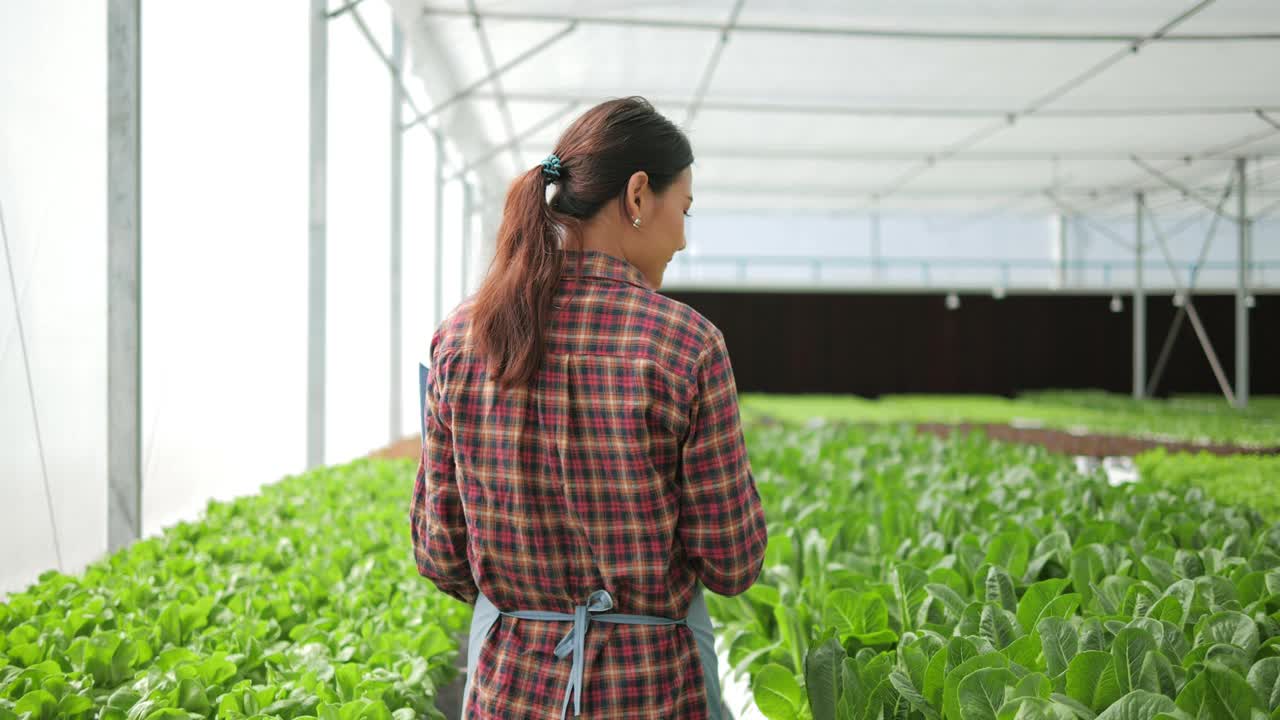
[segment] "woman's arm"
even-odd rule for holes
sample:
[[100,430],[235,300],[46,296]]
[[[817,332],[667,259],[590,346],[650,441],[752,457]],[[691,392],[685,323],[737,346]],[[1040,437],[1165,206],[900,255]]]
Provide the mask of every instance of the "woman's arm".
[[682,482],[680,515],[678,533],[697,576],[708,589],[722,595],[736,595],[748,589],[760,575],[767,542],[766,526],[761,503],[750,468],[740,418],[735,380],[722,333],[715,328],[712,338],[697,362],[695,392],[691,404],[689,429],[681,450]]
[[421,575],[431,580],[441,591],[467,603],[473,603],[478,595],[467,556],[467,532],[461,499],[456,480],[452,429],[446,419],[451,417],[438,380],[445,366],[435,352],[439,339],[438,332],[431,347],[432,363],[427,380],[424,441],[411,506],[411,535],[418,568]]

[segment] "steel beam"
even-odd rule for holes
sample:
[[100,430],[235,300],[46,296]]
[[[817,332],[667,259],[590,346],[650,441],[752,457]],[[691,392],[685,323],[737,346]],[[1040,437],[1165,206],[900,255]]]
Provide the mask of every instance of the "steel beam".
[[404,101],[415,114],[421,113],[403,81],[403,68],[398,65],[394,58],[383,50],[372,33],[359,11],[353,4],[350,8],[350,14],[358,29],[370,47],[384,65],[397,84]]
[[704,100],[724,50],[728,43],[730,32],[738,22],[745,0],[736,0],[726,23],[721,29],[718,40],[713,49],[712,54],[705,68],[694,97],[688,107],[683,124],[686,133],[691,126]]
[[503,65],[496,68],[485,76],[427,110],[419,113],[405,127],[407,128],[424,123],[430,118],[458,102],[472,95],[475,91],[551,46],[571,33],[576,29],[577,25],[571,22],[567,26],[514,58]]
[[141,120],[140,116],[141,42],[141,0],[108,0],[108,65],[107,69],[108,133],[107,219],[108,243],[107,310],[108,332],[107,361],[107,466],[108,478],[107,551],[112,552],[128,546],[141,537],[142,526],[141,311]]
[[[700,103],[701,109],[741,113],[832,115],[840,116],[1005,119],[1015,109],[1008,107],[898,107],[882,105],[865,106],[841,104],[805,103],[778,101],[767,102],[719,99],[705,99]],[[1260,111],[1280,112],[1280,107],[1214,106],[1182,106],[1178,107],[1108,107],[1042,108],[1035,113],[1039,117],[1072,118],[1165,117],[1255,115]],[[599,94],[508,90],[505,95],[510,102],[543,103],[577,102],[581,104],[594,104],[608,97],[608,93]],[[694,101],[689,96],[647,96],[656,106],[687,106]],[[470,95],[475,99],[496,100],[496,94],[477,91]],[[1045,153],[1045,157],[1054,154],[1069,158],[1070,153]],[[1181,158],[1187,153],[1165,153]],[[700,154],[706,154],[705,148],[700,148]]]
[[[508,138],[515,139],[517,135],[508,103],[504,93],[503,87],[489,39],[476,5],[475,0],[468,0],[468,6],[472,13],[473,25],[476,31],[487,71],[498,99],[499,108]],[[515,168],[522,168],[525,164],[518,142],[512,142],[510,147]]]
[[433,132],[435,151],[434,204],[434,298],[432,328],[437,330],[444,320],[443,267],[444,229],[443,219],[444,191],[444,157],[445,151],[443,137],[439,131]]
[[[879,28],[824,25],[739,23],[736,31],[756,34],[874,38],[933,41],[940,40],[965,41],[1073,43],[1130,44],[1144,41],[1143,35],[1096,33],[966,31],[931,30],[894,30]],[[723,27],[716,22],[667,18],[616,17],[512,11],[487,10],[480,13],[482,19],[515,22],[577,22],[587,25],[619,27],[638,27],[665,30],[690,30],[719,31]],[[1162,39],[1174,42],[1204,42],[1269,41],[1280,40],[1280,33],[1189,33],[1167,36]],[[457,8],[427,7],[422,10],[424,15],[443,17],[470,17],[472,12]]]
[[1247,188],[1246,159],[1241,157],[1236,160],[1238,196],[1238,262],[1235,313],[1235,355],[1236,405],[1240,408],[1247,408],[1249,400],[1249,375],[1250,371],[1249,354],[1249,312],[1247,304],[1248,288],[1248,264],[1250,260],[1251,224],[1247,215]]
[[518,143],[526,140],[562,118],[578,107],[577,103],[569,103],[550,114],[514,137],[481,153],[479,156],[468,162],[459,170],[449,176],[448,181],[459,180],[469,172],[482,165]]
[[392,60],[393,66],[390,87],[391,102],[390,115],[390,279],[390,311],[389,424],[390,444],[400,440],[403,434],[402,417],[402,358],[403,336],[402,303],[402,228],[403,152],[402,111],[405,95],[402,83],[403,61],[403,35],[393,20],[392,25]]
[[1133,308],[1132,353],[1133,371],[1132,394],[1135,399],[1145,398],[1146,354],[1146,299],[1143,283],[1143,253],[1144,249],[1143,234],[1145,197],[1140,191],[1135,196],[1135,277],[1132,300]]
[[1034,114],[1138,51],[1149,43],[1166,38],[1171,30],[1207,7],[1213,0],[1202,1],[1184,11],[1149,34],[1132,40],[1126,48],[1113,52],[1081,73],[1071,78],[1031,101],[1018,111],[1009,113],[1005,118],[980,128],[926,158],[925,162],[910,168],[892,181],[878,193],[882,198],[897,192],[907,184],[934,167],[939,163],[969,149],[986,139],[1015,124],[1021,118]]
[[307,434],[306,465],[308,469],[323,466],[325,457],[326,399],[326,273],[327,221],[326,195],[327,191],[327,135],[328,37],[327,0],[311,0],[310,36],[309,111],[309,220]]
[[351,0],[332,12],[329,12],[327,16],[329,19],[333,19],[353,10],[365,0]]

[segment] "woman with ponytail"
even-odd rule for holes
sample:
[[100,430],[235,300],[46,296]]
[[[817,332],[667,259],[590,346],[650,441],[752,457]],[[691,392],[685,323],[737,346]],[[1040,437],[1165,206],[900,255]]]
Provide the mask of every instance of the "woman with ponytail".
[[684,248],[684,219],[692,202],[692,151],[685,135],[640,97],[603,102],[568,127],[551,156],[515,180],[507,195],[494,258],[479,291],[452,311],[433,336],[424,396],[424,444],[411,507],[412,541],[419,571],[444,592],[474,605],[463,718],[725,718],[703,588],[726,596],[745,592],[760,574],[766,543],[765,521],[746,453],[731,363],[720,330],[696,311],[657,292],[671,257]]

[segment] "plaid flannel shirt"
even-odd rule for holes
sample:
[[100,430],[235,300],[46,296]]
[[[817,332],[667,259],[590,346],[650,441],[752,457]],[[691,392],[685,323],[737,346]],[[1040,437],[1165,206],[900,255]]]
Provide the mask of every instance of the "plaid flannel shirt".
[[[566,252],[566,270],[558,286],[544,364],[529,388],[498,392],[468,341],[470,299],[457,307],[433,335],[426,401],[425,440],[409,515],[418,571],[446,593],[471,604],[480,589],[500,609],[569,612],[600,587],[612,593],[616,612],[681,618],[686,613],[697,581],[713,592],[730,596],[747,590],[760,574],[766,543],[765,520],[746,452],[733,373],[721,331],[696,311],[648,288],[639,269],[604,252]],[[692,633],[683,626],[652,627],[595,623],[586,637],[584,717],[688,720],[707,717],[702,671]],[[558,718],[571,664],[552,653],[568,625],[501,618],[483,646],[466,718]]]

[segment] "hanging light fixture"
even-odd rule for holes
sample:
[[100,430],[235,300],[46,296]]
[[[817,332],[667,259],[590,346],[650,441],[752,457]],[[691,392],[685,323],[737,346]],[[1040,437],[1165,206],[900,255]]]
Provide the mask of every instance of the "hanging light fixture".
[[948,310],[957,310],[960,306],[960,300],[958,294],[954,292],[947,293],[945,300],[945,305]]
[[1110,311],[1114,313],[1121,313],[1124,307],[1123,302],[1119,295],[1117,294],[1112,296],[1110,303]]
[[1006,290],[1002,285],[998,285],[992,288],[992,295],[993,299],[1000,300],[1004,299],[1006,295]]
[[1245,298],[1244,303],[1246,308],[1251,309],[1255,308],[1256,304],[1255,296],[1252,294],[1248,294]]

